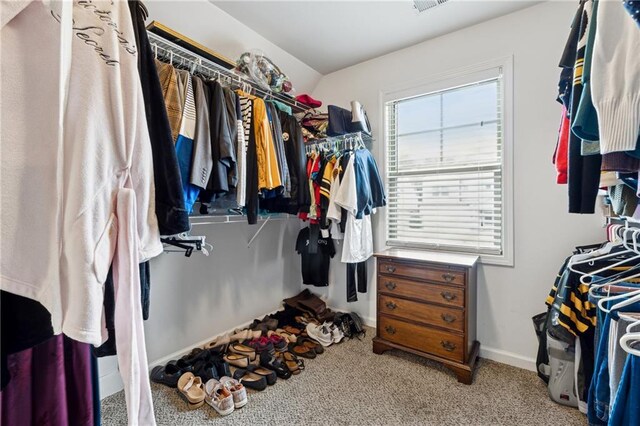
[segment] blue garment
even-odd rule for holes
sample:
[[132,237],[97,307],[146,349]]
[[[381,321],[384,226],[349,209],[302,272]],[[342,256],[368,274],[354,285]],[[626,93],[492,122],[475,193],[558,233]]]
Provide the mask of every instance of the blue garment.
[[640,26],[640,1],[638,0],[623,0],[623,5],[626,10],[631,16],[638,26]]
[[354,151],[354,165],[356,181],[357,201],[357,206],[356,219],[362,219],[364,215],[370,215],[375,208],[386,206],[386,197],[383,185],[375,159],[367,149],[358,149]]
[[[610,406],[611,394],[608,355],[609,357],[609,329],[612,319],[617,320],[619,312],[636,312],[640,310],[640,303],[633,304],[605,314],[601,309],[597,309],[597,319],[595,348],[595,358],[593,374],[589,388],[587,406],[587,415],[589,424],[593,426],[600,425],[606,425],[610,415]],[[608,310],[621,300],[611,300],[606,305]],[[593,284],[604,280],[600,277],[594,277]],[[590,295],[589,299],[592,303],[597,304],[598,300]],[[624,284],[634,286],[631,282]]]
[[640,426],[640,357],[632,355],[628,355],[623,371],[617,395],[611,408],[611,412],[609,420],[609,426]]
[[185,136],[180,134],[177,139],[175,147],[178,159],[178,163],[182,180],[182,185],[185,202],[185,209],[190,213],[192,212],[194,204],[200,191],[200,188],[190,183],[192,153],[193,153],[193,140],[188,138]]
[[600,322],[603,312],[598,309],[598,322],[599,338],[596,342],[596,348],[594,370],[589,390],[588,399],[587,417],[590,425],[606,425],[608,420],[610,395],[609,390],[608,352],[609,336],[609,328],[611,320],[611,315],[604,315],[604,320]]

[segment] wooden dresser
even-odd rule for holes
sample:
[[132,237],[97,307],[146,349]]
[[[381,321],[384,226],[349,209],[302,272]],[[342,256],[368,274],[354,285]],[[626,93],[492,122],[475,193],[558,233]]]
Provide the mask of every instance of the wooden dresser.
[[439,362],[454,372],[461,383],[471,384],[480,346],[476,338],[476,267],[478,256],[460,255],[400,249],[390,249],[375,255],[377,259],[377,335],[373,340],[373,352],[379,354],[391,349],[398,349],[413,353]]

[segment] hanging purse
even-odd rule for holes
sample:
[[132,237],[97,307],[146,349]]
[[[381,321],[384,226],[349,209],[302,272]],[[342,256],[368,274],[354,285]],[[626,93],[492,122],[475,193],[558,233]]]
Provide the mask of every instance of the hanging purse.
[[357,101],[351,101],[351,120],[349,124],[349,132],[361,132],[371,137],[371,128],[367,114],[363,106]]
[[338,136],[350,133],[351,121],[351,112],[343,108],[333,105],[328,105],[328,119],[327,136]]

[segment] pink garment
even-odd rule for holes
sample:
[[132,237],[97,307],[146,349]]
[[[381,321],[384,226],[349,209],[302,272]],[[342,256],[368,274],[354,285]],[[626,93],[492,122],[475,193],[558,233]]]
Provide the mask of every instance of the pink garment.
[[114,318],[118,363],[124,386],[129,425],[138,425],[151,426],[156,425],[149,379],[147,358],[140,298],[138,239],[136,220],[136,195],[132,189],[124,188],[117,193],[116,207],[117,217],[117,241],[115,255],[113,259],[113,275],[115,295],[115,313]]

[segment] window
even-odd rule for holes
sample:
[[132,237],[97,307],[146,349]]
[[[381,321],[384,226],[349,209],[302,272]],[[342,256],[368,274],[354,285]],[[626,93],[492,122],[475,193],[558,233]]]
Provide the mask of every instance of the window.
[[457,252],[477,253],[484,257],[504,260],[507,256],[508,235],[505,196],[505,99],[502,66],[489,71],[439,82],[435,90],[424,91],[399,98],[392,95],[386,97],[387,167],[387,183],[389,203],[387,213],[387,245],[417,247]]

